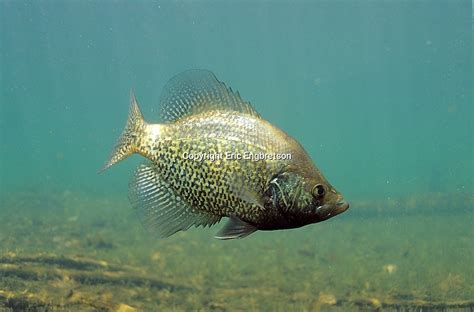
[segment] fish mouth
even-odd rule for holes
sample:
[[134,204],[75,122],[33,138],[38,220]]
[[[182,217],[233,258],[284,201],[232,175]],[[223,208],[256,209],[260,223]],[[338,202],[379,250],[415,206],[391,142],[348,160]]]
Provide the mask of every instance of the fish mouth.
[[349,208],[349,204],[346,200],[342,200],[334,204],[327,204],[320,206],[316,208],[316,212],[320,220],[326,220],[339,214],[344,212],[345,211]]
[[337,202],[335,206],[336,206],[337,214],[341,213],[345,211],[349,208],[349,203],[347,201],[343,200],[342,200],[338,202]]

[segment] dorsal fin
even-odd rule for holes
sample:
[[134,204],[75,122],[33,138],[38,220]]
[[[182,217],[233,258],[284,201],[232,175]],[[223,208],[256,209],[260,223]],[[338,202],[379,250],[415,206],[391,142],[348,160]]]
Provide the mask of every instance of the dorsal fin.
[[222,82],[218,81],[216,77],[212,72],[205,70],[187,70],[170,79],[164,88],[160,99],[161,109],[161,116],[164,121],[172,122],[187,116],[213,110],[232,110],[251,115],[259,118],[259,115],[249,103],[242,100],[238,92],[234,92]]

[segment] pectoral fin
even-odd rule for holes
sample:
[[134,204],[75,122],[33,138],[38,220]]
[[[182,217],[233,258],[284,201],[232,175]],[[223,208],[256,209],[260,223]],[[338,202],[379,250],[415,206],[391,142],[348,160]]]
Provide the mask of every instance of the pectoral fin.
[[235,217],[231,216],[228,221],[220,231],[216,234],[215,238],[224,240],[240,238],[243,238],[258,230],[255,226],[249,224]]
[[237,197],[250,204],[256,205],[262,209],[264,209],[264,200],[260,194],[258,192],[247,187],[243,187],[239,189],[234,189],[232,190],[233,192]]
[[230,181],[229,184],[229,188],[232,194],[238,198],[250,204],[258,206],[262,211],[264,208],[265,199],[261,193],[261,188],[258,184],[252,183],[252,180],[248,173],[244,173],[241,175],[236,174]]

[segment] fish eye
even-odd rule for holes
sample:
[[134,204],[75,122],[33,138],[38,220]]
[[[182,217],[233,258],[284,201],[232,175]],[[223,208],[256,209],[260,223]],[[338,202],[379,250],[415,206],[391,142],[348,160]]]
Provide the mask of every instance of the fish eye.
[[314,186],[312,190],[312,195],[316,198],[320,198],[324,196],[326,192],[326,191],[325,187],[321,184],[318,184]]

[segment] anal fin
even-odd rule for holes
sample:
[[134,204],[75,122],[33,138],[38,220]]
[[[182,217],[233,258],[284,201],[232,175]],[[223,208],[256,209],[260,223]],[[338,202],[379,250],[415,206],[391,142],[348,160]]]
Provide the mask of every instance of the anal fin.
[[188,229],[192,226],[210,226],[220,221],[221,217],[209,214],[198,210],[188,205],[186,201],[176,193],[174,189],[165,181],[160,176],[157,168],[151,161],[146,161],[137,168],[129,186],[129,194],[130,200],[145,227],[151,232],[156,234],[161,237],[167,237],[179,231],[184,231]]

